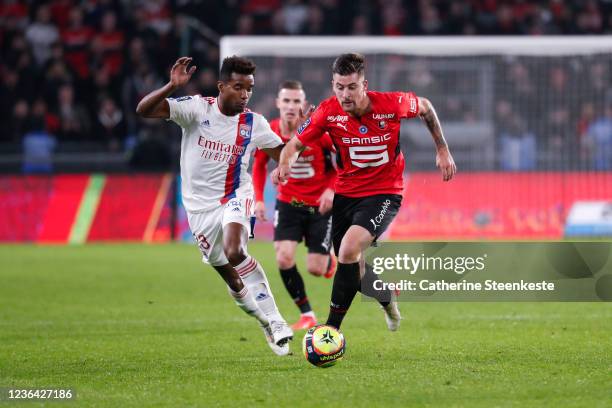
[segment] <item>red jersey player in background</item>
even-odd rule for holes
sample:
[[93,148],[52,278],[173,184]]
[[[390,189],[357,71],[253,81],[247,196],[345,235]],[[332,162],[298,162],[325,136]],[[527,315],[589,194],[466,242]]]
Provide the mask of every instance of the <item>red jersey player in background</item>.
[[[315,276],[332,277],[335,270],[335,259],[330,255],[331,247],[331,210],[334,193],[333,189],[336,173],[331,161],[331,155],[334,149],[329,135],[325,134],[308,148],[304,150],[293,164],[286,183],[277,185],[277,199],[274,218],[274,244],[277,262],[284,285],[301,313],[300,319],[291,328],[296,329],[308,329],[317,323],[306,293],[304,281],[297,268],[295,259],[296,247],[303,238],[308,249],[307,264],[307,271]],[[285,143],[294,137],[302,119],[301,110],[305,108],[306,98],[302,85],[299,81],[288,80],[280,84],[276,103],[281,117],[269,122],[272,130],[278,134]],[[253,166],[253,181],[255,193],[255,214],[260,221],[265,221],[264,187],[267,175],[267,163],[270,157],[262,151],[256,151]]]
[[338,257],[338,266],[333,284],[328,324],[339,328],[357,291],[376,297],[384,309],[388,328],[393,331],[398,329],[401,317],[398,308],[389,291],[375,291],[372,283],[377,279],[369,266],[365,264],[362,254],[387,228],[399,210],[402,199],[404,159],[400,149],[399,134],[401,119],[420,117],[425,123],[436,145],[436,164],[441,170],[444,182],[451,180],[456,171],[456,166],[443,135],[440,123],[431,102],[410,92],[376,92],[368,90],[368,83],[365,77],[365,59],[363,55],[350,53],[340,55],[334,62],[332,68],[332,86],[335,96],[324,100],[312,115],[298,130],[298,136],[294,138],[283,148],[278,169],[273,175],[274,180],[282,182],[287,179],[295,153],[317,142],[325,132],[329,133],[337,151],[338,178],[336,182],[332,214],[333,224],[332,230],[334,249]]

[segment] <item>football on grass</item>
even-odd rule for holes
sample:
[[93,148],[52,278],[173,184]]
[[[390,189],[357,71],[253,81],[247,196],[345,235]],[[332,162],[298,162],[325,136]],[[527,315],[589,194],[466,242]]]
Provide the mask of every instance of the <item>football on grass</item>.
[[319,367],[329,367],[341,360],[345,352],[345,342],[343,334],[337,329],[331,326],[325,325],[318,325],[308,330],[303,340],[303,352],[307,360],[312,364]]

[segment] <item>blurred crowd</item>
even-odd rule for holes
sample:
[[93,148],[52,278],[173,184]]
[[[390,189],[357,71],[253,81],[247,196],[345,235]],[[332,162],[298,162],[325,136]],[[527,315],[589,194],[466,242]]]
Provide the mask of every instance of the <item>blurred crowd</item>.
[[[93,149],[119,153],[132,152],[131,161],[136,166],[167,167],[173,158],[167,147],[167,127],[158,121],[141,120],[134,115],[134,108],[141,97],[166,82],[169,68],[179,55],[192,54],[199,70],[184,93],[215,94],[219,54],[214,35],[491,35],[612,34],[612,0],[545,0],[539,1],[505,0],[312,0],[67,0],[33,1],[3,0],[0,4],[0,151],[19,151],[29,145],[43,151]],[[540,118],[558,127],[560,134],[576,126],[582,134],[597,132],[589,129],[601,114],[592,103],[543,113]],[[528,117],[520,111],[525,106],[506,103],[503,99],[497,102],[496,112],[504,117],[504,134],[526,129],[537,135],[539,123],[529,123]],[[511,92],[538,93],[524,63],[509,65],[507,77],[517,83]],[[549,76],[554,92],[565,92],[562,87],[575,87],[576,83],[568,69],[560,67]],[[609,86],[609,66],[604,63],[589,68],[589,80],[596,86]],[[190,17],[210,31],[211,35],[196,34]],[[35,148],[34,164],[46,161]]]
[[612,31],[612,2],[605,0],[396,0],[318,0],[312,1],[290,0],[247,0],[226,2],[226,6],[212,6],[219,10],[218,14],[221,18],[228,7],[236,13],[237,22],[235,26],[220,18],[218,29],[228,29],[238,34],[249,35],[265,34],[302,35],[470,35],[479,34],[486,35],[599,34]]
[[506,60],[503,66],[503,73],[500,79],[502,85],[497,89],[495,117],[502,169],[515,170],[532,170],[539,166],[555,169],[583,169],[612,170],[612,57],[608,55],[596,55],[585,57],[548,58],[544,60],[529,58]]

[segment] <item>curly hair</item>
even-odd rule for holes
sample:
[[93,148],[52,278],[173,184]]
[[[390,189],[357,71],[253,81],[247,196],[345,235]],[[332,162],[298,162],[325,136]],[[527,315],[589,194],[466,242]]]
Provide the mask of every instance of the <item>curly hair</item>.
[[222,65],[220,71],[219,77],[221,81],[226,82],[230,80],[232,73],[240,74],[245,75],[253,75],[256,69],[254,62],[246,58],[233,55],[235,56],[228,57],[223,60]]

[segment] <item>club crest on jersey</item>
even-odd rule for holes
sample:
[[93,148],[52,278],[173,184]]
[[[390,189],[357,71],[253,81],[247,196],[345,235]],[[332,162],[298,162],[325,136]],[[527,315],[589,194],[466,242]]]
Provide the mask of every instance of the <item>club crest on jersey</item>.
[[241,137],[246,138],[250,138],[251,134],[251,126],[247,124],[240,124],[239,127],[239,133]]
[[362,134],[366,134],[368,132],[368,128],[364,125],[361,125],[359,128],[359,132]]
[[311,122],[311,118],[308,118],[298,129],[298,134],[300,134],[300,136],[307,127],[308,127]]
[[387,122],[384,120],[380,120],[378,124],[379,129],[383,130],[387,128]]

